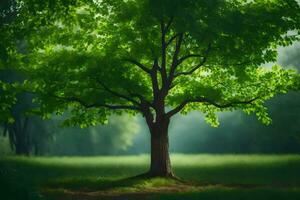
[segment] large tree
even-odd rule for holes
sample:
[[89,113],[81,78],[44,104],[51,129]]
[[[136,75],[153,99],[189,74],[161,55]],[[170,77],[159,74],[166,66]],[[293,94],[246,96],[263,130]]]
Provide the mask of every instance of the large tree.
[[11,52],[11,56],[17,55],[21,64],[17,68],[29,77],[24,86],[38,95],[36,102],[40,104],[39,112],[47,116],[54,112],[60,114],[67,110],[71,113],[71,118],[65,122],[70,125],[78,125],[87,126],[105,122],[110,114],[126,112],[134,114],[141,113],[147,122],[151,136],[151,165],[148,176],[173,176],[168,149],[168,128],[171,117],[180,112],[185,113],[196,109],[206,115],[206,120],[214,126],[218,125],[216,112],[240,109],[247,113],[255,113],[259,120],[266,124],[270,123],[264,102],[279,93],[284,93],[299,86],[299,76],[294,71],[284,70],[277,66],[265,69],[262,65],[276,60],[278,45],[285,46],[297,40],[300,27],[300,8],[295,0],[254,0],[250,1],[232,0],[135,0],[72,1],[63,5],[63,1],[48,1],[43,6],[35,0],[20,0],[20,15],[14,27],[25,30],[26,55],[21,55],[17,52]]

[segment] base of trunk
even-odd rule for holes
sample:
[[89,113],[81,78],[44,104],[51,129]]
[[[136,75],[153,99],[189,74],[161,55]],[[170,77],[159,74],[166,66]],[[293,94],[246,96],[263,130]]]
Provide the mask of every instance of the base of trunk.
[[167,130],[168,124],[164,124],[159,126],[157,125],[156,129],[153,129],[151,135],[151,163],[150,168],[148,174],[152,177],[172,177],[174,176],[172,172],[171,163],[169,153],[169,147],[168,134]]
[[159,177],[160,178],[168,178],[177,180],[181,180],[172,173],[166,174],[159,174],[153,173],[150,171],[142,174],[140,174],[138,175],[130,178],[135,179],[146,179]]
[[154,172],[150,170],[148,173],[147,173],[149,177],[163,177],[170,178],[175,177],[173,173],[171,172],[164,173],[158,172]]

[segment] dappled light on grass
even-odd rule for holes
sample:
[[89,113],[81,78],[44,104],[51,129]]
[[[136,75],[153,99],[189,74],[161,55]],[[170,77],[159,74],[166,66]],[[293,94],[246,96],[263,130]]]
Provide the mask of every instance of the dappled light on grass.
[[[180,181],[171,179],[132,179],[131,177],[147,171],[149,162],[149,155],[131,156],[127,156],[87,157],[83,158],[79,157],[28,158],[22,157],[11,157],[0,159],[1,173],[0,179],[6,184],[2,188],[9,188],[9,190],[3,190],[3,194],[12,195],[22,192],[23,196],[28,196],[28,199],[34,199],[39,195],[46,197],[67,197],[63,199],[88,196],[86,199],[112,195],[116,196],[129,195],[133,195],[133,199],[135,194],[148,196],[155,199],[177,199],[187,198],[196,199],[201,197],[209,199],[214,196],[218,197],[223,195],[227,198],[232,199],[241,199],[243,195],[251,191],[250,197],[254,197],[266,194],[282,197],[286,195],[299,196],[300,182],[300,156],[296,155],[184,155],[177,154],[171,157],[174,168],[175,174],[184,181]],[[160,197],[160,194],[165,194],[164,198]],[[176,192],[176,196],[171,194]],[[177,198],[177,193],[181,194]]]
[[214,183],[237,184],[270,184],[281,185],[300,184],[300,174],[298,171],[300,164],[299,156],[293,155],[288,156],[268,155],[213,155],[177,155],[173,157],[174,166],[174,170],[177,175],[186,179],[198,181],[205,183]]

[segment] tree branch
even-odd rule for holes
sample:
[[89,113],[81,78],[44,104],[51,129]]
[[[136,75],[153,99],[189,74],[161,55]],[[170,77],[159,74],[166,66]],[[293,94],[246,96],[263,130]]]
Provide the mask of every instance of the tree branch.
[[104,83],[97,79],[97,81],[104,89],[106,91],[112,94],[117,97],[124,99],[133,103],[137,105],[140,105],[140,103],[129,97],[125,95],[119,93],[115,91],[114,91],[105,85]]
[[177,61],[178,65],[179,65],[187,59],[195,57],[202,58],[203,58],[203,55],[197,54],[189,54],[187,55],[182,57]]
[[166,46],[168,46],[181,34],[183,33],[178,33],[173,36],[166,42]]
[[178,66],[178,57],[180,52],[181,46],[183,39],[183,33],[182,33],[178,35],[178,40],[177,38],[176,44],[175,51],[173,55],[172,62],[170,69],[169,75],[167,83],[168,83],[167,88],[168,86],[168,90],[171,85],[175,74],[176,67]]
[[88,109],[91,108],[101,108],[99,107],[107,108],[113,110],[136,110],[140,111],[139,107],[134,106],[130,105],[113,105],[101,103],[96,103],[90,104],[79,98],[72,96],[74,97],[62,97],[54,95],[51,95],[52,97],[63,100],[63,101],[74,102],[78,103],[84,107]]
[[166,53],[166,49],[167,47],[165,39],[166,35],[166,30],[165,25],[163,20],[161,20],[161,68],[160,72],[161,72],[162,81],[163,85],[165,85],[167,80],[166,61],[167,59]]
[[170,28],[174,18],[172,17],[171,17],[165,28],[164,32],[167,33],[169,29]]
[[153,65],[153,69],[151,71],[151,78],[153,93],[154,99],[156,99],[157,98],[160,91],[159,86],[158,80],[157,77],[157,72],[159,67],[158,65],[158,61],[157,57],[154,61]]
[[148,100],[147,101],[145,97],[137,93],[134,93],[127,89],[126,90],[131,96],[139,98],[141,102],[141,105],[146,104],[150,106],[151,107],[153,107],[152,102],[151,104]]
[[256,97],[252,99],[243,101],[233,101],[228,103],[222,104],[220,104],[209,99],[201,97],[193,99],[183,101],[182,103],[172,110],[167,113],[167,116],[170,117],[176,114],[182,110],[187,104],[192,103],[207,103],[216,107],[221,108],[226,108],[231,107],[235,105],[239,105],[242,104],[247,105],[245,104],[250,104],[256,100],[260,98],[261,97]]
[[[183,75],[190,75],[192,74],[198,69],[206,63],[209,53],[211,50],[211,43],[209,43],[208,47],[205,52],[205,56],[204,54],[202,61],[197,65],[190,70],[189,71],[176,73],[175,76],[176,77]],[[189,55],[188,55],[178,60],[181,61],[178,64],[178,65],[182,63],[185,60],[191,57],[195,57],[196,55],[191,55],[193,54]],[[198,58],[200,56],[198,55],[197,55]]]
[[149,69],[144,65],[137,61],[133,59],[129,59],[127,58],[123,60],[131,63],[135,65],[141,69],[145,72],[149,74],[151,73],[151,70]]

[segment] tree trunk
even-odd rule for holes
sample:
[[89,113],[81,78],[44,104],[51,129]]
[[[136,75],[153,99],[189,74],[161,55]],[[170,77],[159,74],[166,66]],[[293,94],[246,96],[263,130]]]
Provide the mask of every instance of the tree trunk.
[[24,125],[22,125],[22,121],[20,119],[16,119],[18,120],[12,125],[11,134],[13,134],[14,140],[14,146],[16,155],[22,155],[29,156],[30,152],[29,140],[29,136],[27,130],[27,118],[24,122]]
[[169,154],[169,149],[168,132],[169,120],[165,121],[166,120],[163,121],[154,123],[152,127],[150,128],[151,136],[151,165],[149,175],[152,177],[158,176],[161,177],[173,177]]
[[[26,139],[26,133],[24,132],[18,132],[14,134],[17,134],[17,140],[15,146],[15,151],[16,155],[20,155],[29,156],[30,150],[29,151],[29,146],[26,140],[27,138]],[[25,136],[23,135],[22,134],[22,133],[25,134]]]

